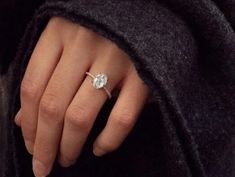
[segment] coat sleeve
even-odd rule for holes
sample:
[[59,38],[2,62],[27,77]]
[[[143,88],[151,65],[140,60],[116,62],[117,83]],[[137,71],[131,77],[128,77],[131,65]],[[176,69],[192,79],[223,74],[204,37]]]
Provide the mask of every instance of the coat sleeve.
[[213,175],[215,171],[222,177],[230,177],[235,174],[234,165],[234,156],[233,152],[234,146],[235,108],[235,86],[234,82],[235,52],[235,35],[232,23],[234,19],[230,16],[224,14],[216,3],[210,0],[191,1],[187,0],[167,0],[163,1],[147,0],[76,0],[48,0],[38,9],[27,29],[20,45],[13,68],[20,67],[20,78],[14,81],[20,83],[32,51],[42,31],[52,16],[60,16],[91,29],[102,35],[115,43],[130,56],[135,65],[139,75],[143,80],[153,91],[153,97],[161,110],[165,139],[164,143],[166,160],[169,166],[169,176],[200,176],[204,177]]

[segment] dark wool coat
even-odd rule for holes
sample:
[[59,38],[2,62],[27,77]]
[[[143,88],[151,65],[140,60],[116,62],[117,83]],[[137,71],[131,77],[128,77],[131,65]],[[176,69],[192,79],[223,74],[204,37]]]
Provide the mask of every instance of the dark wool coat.
[[[14,124],[13,119],[20,106],[19,90],[21,81],[30,56],[41,33],[51,16],[61,16],[80,24],[93,30],[114,42],[131,57],[140,76],[151,89],[153,102],[146,104],[135,127],[120,149],[101,158],[95,157],[92,153],[92,142],[104,125],[115,99],[106,102],[98,116],[97,121],[89,137],[81,156],[75,165],[67,169],[63,169],[56,163],[50,176],[59,177],[235,177],[235,22],[235,0],[229,0],[49,0],[45,2],[35,1],[9,1],[0,1],[1,7],[0,36],[1,41],[0,54],[1,67],[0,114],[0,177],[32,177],[31,158],[26,152],[20,130]],[[26,32],[22,34],[27,24]],[[15,51],[18,45],[18,52]]]

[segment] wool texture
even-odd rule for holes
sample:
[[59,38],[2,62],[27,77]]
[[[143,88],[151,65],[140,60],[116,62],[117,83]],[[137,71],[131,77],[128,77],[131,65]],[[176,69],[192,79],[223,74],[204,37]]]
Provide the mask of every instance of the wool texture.
[[[1,87],[0,94],[1,98],[0,107],[3,125],[0,142],[3,147],[0,151],[0,171],[1,177],[20,176],[18,177],[33,176],[31,169],[31,157],[26,153],[20,131],[13,123],[13,119],[20,106],[20,84],[32,52],[40,36],[48,21],[54,16],[59,16],[84,26],[94,31],[112,41],[121,49],[129,55],[142,79],[151,89],[154,102],[146,105],[135,127],[122,146],[118,150],[98,159],[92,153],[92,142],[104,125],[115,99],[106,102],[98,116],[97,120],[85,146],[81,156],[75,165],[67,169],[62,168],[56,163],[50,177],[73,177],[77,176],[92,177],[209,177],[235,177],[235,31],[235,1],[228,0],[134,0],[46,0],[35,12],[25,31],[14,58],[10,59],[10,67],[1,78]],[[5,60],[0,60],[3,64]]]

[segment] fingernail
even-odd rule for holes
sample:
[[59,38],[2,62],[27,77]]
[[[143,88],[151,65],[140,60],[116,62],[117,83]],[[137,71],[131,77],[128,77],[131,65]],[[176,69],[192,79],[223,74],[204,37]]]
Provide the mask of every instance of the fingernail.
[[70,161],[72,160],[68,160],[60,156],[59,159],[59,163],[60,161],[61,166],[66,167],[68,167],[75,164],[76,162],[76,160]]
[[31,155],[33,154],[33,146],[34,146],[32,142],[27,140],[25,140],[25,144],[26,148]]
[[46,168],[44,164],[38,160],[34,159],[33,162],[33,170],[35,177],[46,177],[46,174],[45,176],[46,172]]
[[98,156],[102,156],[107,153],[101,149],[97,147],[95,147],[93,151],[94,155]]

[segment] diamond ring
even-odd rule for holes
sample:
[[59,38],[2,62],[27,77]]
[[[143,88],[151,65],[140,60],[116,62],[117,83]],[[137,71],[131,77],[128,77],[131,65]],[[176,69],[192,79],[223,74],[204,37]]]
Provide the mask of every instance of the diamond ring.
[[86,75],[91,76],[89,77],[93,78],[93,82],[92,80],[93,86],[94,88],[99,89],[103,88],[107,94],[109,98],[110,100],[112,96],[111,95],[111,94],[107,88],[105,87],[108,81],[108,78],[106,74],[102,73],[100,73],[95,76],[88,72],[86,72]]

